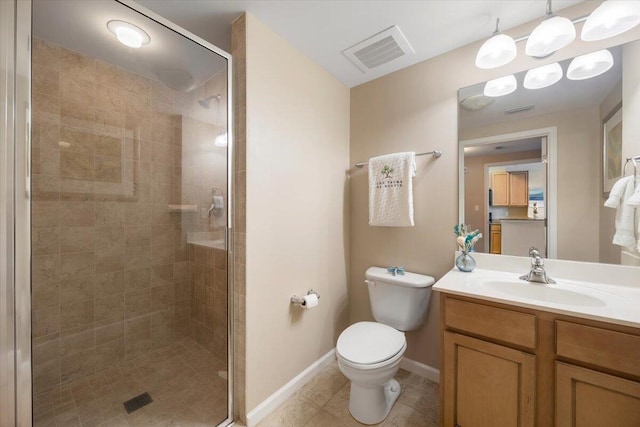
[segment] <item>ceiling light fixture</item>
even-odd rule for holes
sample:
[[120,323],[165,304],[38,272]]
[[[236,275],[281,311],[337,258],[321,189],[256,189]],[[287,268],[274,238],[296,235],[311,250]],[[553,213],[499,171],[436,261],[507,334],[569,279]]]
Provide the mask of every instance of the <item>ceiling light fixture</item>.
[[561,66],[557,63],[554,63],[532,69],[531,69],[526,73],[523,84],[524,87],[531,90],[540,89],[551,86],[560,80],[563,76],[563,71]]
[[506,64],[512,61],[517,56],[517,49],[516,44],[513,38],[507,35],[503,34],[499,31],[499,17],[496,20],[496,27],[492,37],[487,40],[481,47],[478,52],[476,58],[476,67],[483,69],[492,69]]
[[568,45],[575,39],[576,35],[575,27],[572,21],[567,18],[558,16],[552,13],[551,0],[547,0],[547,18],[538,25],[531,34],[528,39],[525,49],[525,54],[538,58],[543,58]]
[[610,69],[613,66],[614,62],[612,54],[606,49],[575,57],[571,62],[567,71],[567,78],[571,80],[583,80],[595,77],[604,73]]
[[107,27],[117,38],[120,43],[132,48],[139,48],[150,43],[150,37],[145,31],[135,25],[125,21],[116,20],[112,20],[107,23]]
[[509,94],[513,92],[517,89],[517,83],[516,79],[514,75],[509,75],[501,78],[488,81],[485,85],[484,90],[484,95],[491,97],[498,97],[503,96]]
[[640,2],[634,1],[609,0],[602,3],[587,19],[582,29],[581,35],[581,39],[585,41],[595,41],[604,39],[615,36],[631,29],[640,23]]

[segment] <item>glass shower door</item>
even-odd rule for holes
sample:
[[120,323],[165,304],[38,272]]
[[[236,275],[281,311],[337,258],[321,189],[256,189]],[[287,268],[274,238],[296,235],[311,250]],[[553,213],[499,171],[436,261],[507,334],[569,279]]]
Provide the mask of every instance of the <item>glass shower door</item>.
[[116,1],[33,1],[32,86],[32,323],[34,425],[150,425],[170,423],[178,425],[218,425],[229,418],[229,276],[227,258],[229,219],[229,148],[228,144],[230,56],[147,11],[142,13]]

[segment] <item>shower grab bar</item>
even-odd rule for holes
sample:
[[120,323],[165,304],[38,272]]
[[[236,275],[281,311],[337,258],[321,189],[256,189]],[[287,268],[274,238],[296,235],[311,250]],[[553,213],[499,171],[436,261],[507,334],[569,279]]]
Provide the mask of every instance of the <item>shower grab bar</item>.
[[[414,154],[417,156],[432,155],[433,157],[434,158],[438,158],[442,155],[442,151],[440,150],[434,150],[432,151]],[[355,164],[356,167],[361,168],[369,163],[367,162],[360,162]]]

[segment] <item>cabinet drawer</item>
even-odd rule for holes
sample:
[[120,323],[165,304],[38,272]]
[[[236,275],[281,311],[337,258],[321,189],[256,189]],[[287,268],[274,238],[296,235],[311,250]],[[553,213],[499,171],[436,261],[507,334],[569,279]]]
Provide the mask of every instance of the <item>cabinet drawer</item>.
[[446,298],[444,310],[445,316],[445,325],[448,327],[513,344],[532,349],[536,348],[536,317],[532,315],[494,307]]
[[612,369],[621,372],[640,377],[640,336],[633,335],[562,321],[556,321],[556,349],[557,355],[592,364]]

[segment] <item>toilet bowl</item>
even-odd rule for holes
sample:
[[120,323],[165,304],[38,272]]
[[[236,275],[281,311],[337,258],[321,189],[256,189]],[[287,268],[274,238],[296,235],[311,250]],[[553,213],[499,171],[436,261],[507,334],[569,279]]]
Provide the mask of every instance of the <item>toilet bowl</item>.
[[337,339],[336,352],[339,368],[351,382],[349,405],[349,411],[356,420],[364,424],[377,424],[386,418],[401,391],[400,384],[392,377],[397,373],[407,346],[404,331],[417,329],[423,323],[427,312],[434,277],[411,273],[397,274],[396,269],[388,269],[377,267],[367,269],[365,282],[369,290],[369,298],[375,322],[366,321],[355,323],[344,330]]
[[336,348],[336,353],[339,367],[344,375],[351,381],[351,387],[349,405],[349,411],[356,420],[364,424],[376,424],[385,419],[399,395],[401,390],[399,383],[393,377],[397,372],[406,348],[406,341],[404,333],[384,324],[373,322],[359,322],[349,327],[340,335]]

